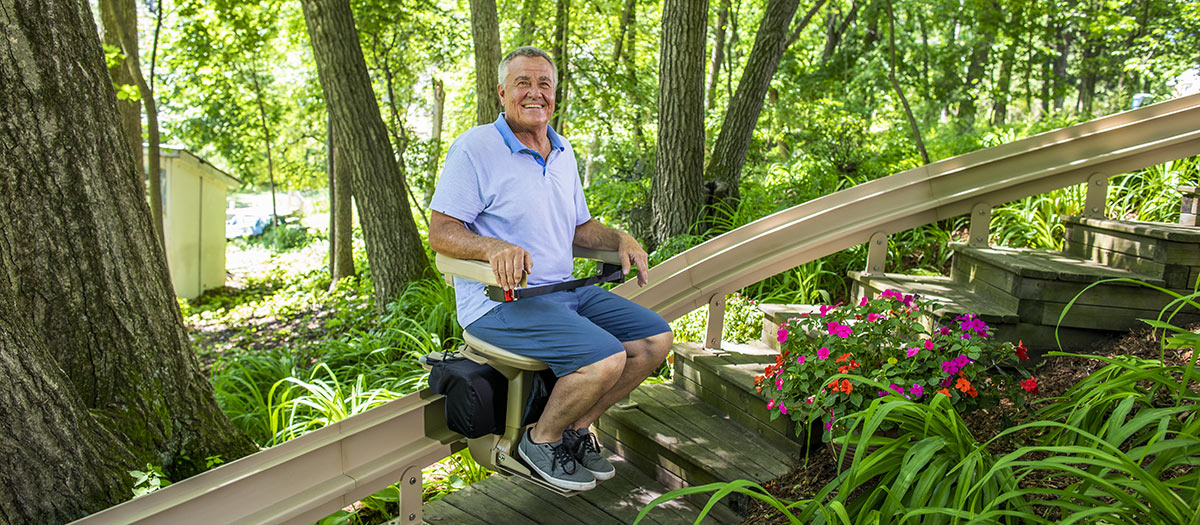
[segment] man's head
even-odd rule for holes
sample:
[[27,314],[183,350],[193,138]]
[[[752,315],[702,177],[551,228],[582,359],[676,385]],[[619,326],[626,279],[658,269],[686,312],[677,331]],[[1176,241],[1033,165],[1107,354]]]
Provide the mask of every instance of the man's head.
[[499,78],[498,93],[510,124],[515,126],[514,131],[527,131],[546,126],[555,108],[555,90],[557,86],[557,71],[552,59],[546,52],[531,46],[523,46],[511,51],[501,60],[498,70]]

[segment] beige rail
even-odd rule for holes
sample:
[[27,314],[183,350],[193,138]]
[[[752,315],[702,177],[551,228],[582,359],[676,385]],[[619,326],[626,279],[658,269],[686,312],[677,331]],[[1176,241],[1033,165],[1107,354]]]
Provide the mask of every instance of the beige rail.
[[[1200,153],[1200,95],[1193,95],[1042,134],[1009,144],[956,157],[873,181],[776,213],[686,251],[653,269],[654,282],[642,289],[629,282],[616,291],[672,319],[711,302],[709,334],[719,334],[723,299],[728,293],[804,263],[886,235],[1026,197],[1084,182],[1103,188],[1109,176]],[[460,437],[446,429],[442,399],[425,390],[85,518],[78,523],[310,523],[397,481],[401,484],[401,524],[420,522],[421,469],[461,448]],[[987,221],[972,221],[972,238]],[[1089,208],[1093,205],[1100,192],[1089,192]]]
[[[640,289],[630,281],[618,287],[616,291],[671,320],[706,304],[711,304],[707,346],[718,347],[724,296],[734,291],[810,261],[886,235],[979,210],[987,214],[990,207],[1091,180],[1100,189],[1106,188],[1108,177],[1200,153],[1200,95],[1192,95],[1033,136],[1023,140],[954,157],[869,182],[773,214],[694,247],[653,268],[653,284]],[[1103,213],[1103,192],[1091,191],[1089,207],[1100,197],[1099,213]]]

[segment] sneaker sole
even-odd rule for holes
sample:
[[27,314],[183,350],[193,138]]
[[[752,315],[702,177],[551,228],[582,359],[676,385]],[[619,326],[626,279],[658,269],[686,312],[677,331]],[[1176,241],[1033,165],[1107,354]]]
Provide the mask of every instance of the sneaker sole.
[[616,474],[615,470],[605,472],[601,471],[595,471],[587,469],[598,481],[603,481],[608,480],[613,478]]
[[555,478],[539,469],[531,459],[529,459],[522,448],[518,446],[518,454],[524,461],[529,468],[541,476],[544,481],[562,489],[580,491],[589,490],[596,487],[596,481],[584,482],[574,482]]

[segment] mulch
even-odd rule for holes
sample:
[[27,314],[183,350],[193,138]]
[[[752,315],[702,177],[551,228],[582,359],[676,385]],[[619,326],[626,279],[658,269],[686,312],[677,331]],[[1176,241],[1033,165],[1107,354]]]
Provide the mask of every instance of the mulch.
[[[818,447],[788,473],[764,485],[775,497],[787,502],[813,498],[826,484],[837,476],[836,458],[824,447]],[[1073,385],[1108,364],[1102,361],[1088,358],[1059,356],[1043,358],[1032,372],[1038,381],[1039,397],[1044,398],[1062,395]],[[1140,329],[1120,337],[1098,340],[1090,354],[1109,357],[1126,355],[1149,359],[1162,358],[1161,332],[1154,333],[1149,329]],[[1020,423],[1029,413],[1021,414],[1012,404],[1002,404],[996,407],[976,411],[964,416],[964,420],[978,441],[982,442],[991,438],[1015,422]],[[765,504],[755,501],[744,524],[784,524],[788,521],[775,509]],[[1180,365],[1191,361],[1191,350],[1166,350],[1166,365]],[[1071,482],[1063,478],[1041,479],[1033,473],[1022,482],[1023,486],[1065,485]],[[998,441],[988,448],[996,455],[1015,450],[1017,444],[1012,440]],[[1200,323],[1186,327],[1193,332],[1200,331]]]

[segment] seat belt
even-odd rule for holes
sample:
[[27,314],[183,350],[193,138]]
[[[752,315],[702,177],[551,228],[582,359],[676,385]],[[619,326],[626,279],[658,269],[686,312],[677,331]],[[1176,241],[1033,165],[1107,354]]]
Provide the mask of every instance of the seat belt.
[[521,288],[506,291],[501,287],[489,285],[485,287],[485,292],[489,299],[499,302],[509,302],[524,298],[528,298],[580,287],[609,282],[619,283],[624,281],[624,275],[620,265],[601,263],[599,273],[590,277],[545,285]]

